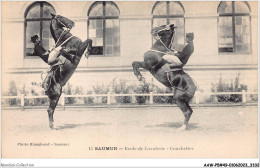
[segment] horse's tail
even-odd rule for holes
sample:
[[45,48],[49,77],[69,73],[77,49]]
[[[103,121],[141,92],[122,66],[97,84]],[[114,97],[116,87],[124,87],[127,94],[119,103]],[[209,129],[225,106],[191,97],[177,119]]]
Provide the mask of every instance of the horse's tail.
[[203,92],[204,92],[204,90],[200,88],[196,81],[194,79],[194,77],[193,79],[190,75],[190,77],[196,86],[198,91]]

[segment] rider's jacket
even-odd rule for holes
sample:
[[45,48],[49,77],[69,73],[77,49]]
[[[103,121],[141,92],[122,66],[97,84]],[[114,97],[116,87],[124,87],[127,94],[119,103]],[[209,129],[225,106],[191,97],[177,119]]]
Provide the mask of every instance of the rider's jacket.
[[34,55],[36,55],[40,57],[44,62],[48,63],[48,59],[49,55],[44,53],[46,53],[46,50],[39,44],[35,44],[34,51]]
[[194,51],[194,47],[193,42],[188,42],[188,43],[184,48],[182,51],[177,54],[176,55],[184,65],[185,64],[187,63],[190,56],[191,56]]

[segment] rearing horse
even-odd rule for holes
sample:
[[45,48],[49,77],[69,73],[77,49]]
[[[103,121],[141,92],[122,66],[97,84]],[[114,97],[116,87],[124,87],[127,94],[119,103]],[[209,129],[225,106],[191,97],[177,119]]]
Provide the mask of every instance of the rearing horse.
[[70,55],[74,57],[73,61],[66,59],[65,63],[62,65],[57,65],[61,67],[59,68],[54,68],[60,70],[60,72],[56,71],[56,73],[54,73],[53,77],[50,82],[48,90],[46,91],[45,92],[48,97],[50,101],[50,103],[47,112],[48,112],[49,122],[49,127],[53,129],[53,121],[54,123],[53,117],[54,111],[56,107],[62,92],[62,88],[70,78],[75,71],[78,65],[83,54],[87,53],[88,52],[89,54],[92,48],[92,40],[88,39],[86,41],[82,42],[79,38],[72,35],[69,31],[74,25],[74,22],[62,16],[58,15],[51,14],[53,18],[52,18],[50,26],[50,29],[52,36],[55,41],[55,47],[61,46],[66,52],[67,57],[62,53],[63,56],[67,58]]
[[192,108],[190,107],[189,102],[194,95],[197,88],[193,81],[189,75],[183,71],[182,67],[174,71],[169,72],[165,73],[161,67],[167,63],[162,57],[168,52],[174,38],[174,25],[162,25],[164,26],[157,27],[152,30],[152,32],[156,32],[160,38],[153,44],[151,49],[144,54],[144,61],[142,62],[138,61],[134,61],[132,64],[134,72],[138,80],[144,83],[145,81],[144,76],[143,78],[138,68],[142,68],[148,70],[157,80],[168,88],[172,88],[174,95],[173,97],[176,103],[183,113],[185,118],[182,127],[178,129],[183,131],[186,127],[193,112]]

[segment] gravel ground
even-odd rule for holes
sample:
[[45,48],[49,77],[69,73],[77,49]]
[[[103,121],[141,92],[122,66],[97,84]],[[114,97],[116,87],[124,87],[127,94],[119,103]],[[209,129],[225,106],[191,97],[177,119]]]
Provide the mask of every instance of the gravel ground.
[[[2,154],[3,158],[248,158],[257,157],[258,139],[258,110],[257,106],[252,106],[240,107],[205,107],[195,108],[188,127],[186,131],[177,131],[184,119],[182,112],[177,107],[131,108],[113,108],[109,109],[105,108],[72,108],[64,110],[57,109],[54,115],[54,129],[48,128],[48,118],[46,110],[40,109],[26,109],[25,111],[15,110],[6,110],[2,111]],[[112,147],[110,148],[101,148],[103,147]]]

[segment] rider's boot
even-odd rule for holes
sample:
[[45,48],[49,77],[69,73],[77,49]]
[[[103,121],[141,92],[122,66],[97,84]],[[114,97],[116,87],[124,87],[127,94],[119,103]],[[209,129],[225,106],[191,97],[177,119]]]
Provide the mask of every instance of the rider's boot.
[[181,68],[185,65],[183,64],[179,65],[173,64],[169,64],[170,68],[170,69]]
[[42,84],[42,88],[46,91],[48,90],[50,85],[51,79],[52,77],[54,72],[52,71],[53,70],[49,71]]

